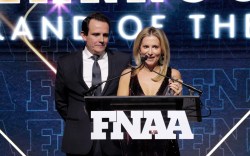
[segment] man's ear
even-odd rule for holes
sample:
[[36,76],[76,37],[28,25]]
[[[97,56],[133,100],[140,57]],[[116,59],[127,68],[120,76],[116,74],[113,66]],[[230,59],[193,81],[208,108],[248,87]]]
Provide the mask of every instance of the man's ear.
[[85,38],[87,37],[84,32],[81,32],[81,36],[84,41],[88,40]]

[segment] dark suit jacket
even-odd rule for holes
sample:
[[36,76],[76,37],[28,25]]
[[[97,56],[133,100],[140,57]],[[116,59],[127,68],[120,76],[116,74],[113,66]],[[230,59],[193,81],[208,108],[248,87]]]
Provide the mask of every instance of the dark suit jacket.
[[[79,52],[70,54],[59,59],[57,63],[57,72],[55,84],[55,96],[56,108],[59,113],[64,120],[65,124],[64,134],[62,142],[62,151],[66,153],[77,154],[85,154],[89,152],[92,146],[93,142],[90,138],[91,130],[91,124],[87,113],[85,109],[84,94],[89,88],[86,84],[83,79],[83,73],[82,52]],[[123,70],[128,66],[130,59],[130,55],[125,53],[107,51],[109,64],[108,75],[108,79],[115,77],[120,75]],[[119,78],[118,79],[107,82],[101,94],[104,96],[116,95],[117,90],[118,86]],[[117,152],[120,152],[119,149],[114,148],[108,149],[108,145],[104,143],[105,148],[102,150],[109,155],[117,155]]]

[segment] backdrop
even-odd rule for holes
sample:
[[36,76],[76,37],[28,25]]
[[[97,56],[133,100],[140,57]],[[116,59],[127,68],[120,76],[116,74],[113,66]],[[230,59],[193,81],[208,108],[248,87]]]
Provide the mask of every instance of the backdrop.
[[[51,0],[30,1],[26,0],[0,0],[0,129],[28,156],[62,156],[63,154],[60,150],[64,123],[55,109],[54,96],[54,82],[57,57],[69,53],[73,53],[82,49],[83,41],[79,40],[80,24],[84,16],[96,11],[104,13],[111,19],[112,23],[109,46],[113,49],[131,53],[132,49],[134,36],[143,28],[151,25],[162,28],[168,37],[171,49],[171,66],[180,70],[185,83],[190,84],[203,91],[201,98],[203,103],[202,114],[207,115],[209,107],[212,112],[211,116],[203,118],[203,122],[191,122],[190,125],[195,138],[191,140],[179,140],[180,151],[183,156],[205,156],[237,122],[249,111],[250,105],[250,19],[249,14],[250,2],[243,2],[235,0],[169,0],[154,2],[150,0],[118,0],[118,2],[109,0],[104,1],[70,0],[60,0],[68,4],[53,4]],[[248,117],[222,144],[212,155],[218,156],[243,156],[250,155],[250,118]],[[1,134],[0,139],[0,153],[4,156],[20,155]],[[27,38],[20,39],[21,34]],[[186,88],[183,94],[188,94]],[[52,66],[46,65],[45,60]],[[41,2],[35,5],[34,2]]]

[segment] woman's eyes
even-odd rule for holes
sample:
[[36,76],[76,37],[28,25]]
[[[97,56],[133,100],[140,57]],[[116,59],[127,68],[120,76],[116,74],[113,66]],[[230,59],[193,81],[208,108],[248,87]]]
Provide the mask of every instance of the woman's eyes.
[[[160,47],[158,46],[152,46],[152,48],[157,49]],[[142,47],[145,49],[150,47],[146,45],[145,45]]]

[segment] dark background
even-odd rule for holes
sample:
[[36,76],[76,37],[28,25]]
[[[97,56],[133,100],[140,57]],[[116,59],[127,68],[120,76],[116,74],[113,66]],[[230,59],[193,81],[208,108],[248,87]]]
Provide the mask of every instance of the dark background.
[[[64,40],[59,40],[52,32],[44,42],[41,38],[41,18],[46,15],[56,27],[58,11],[50,12],[53,4],[38,4],[26,19],[34,38],[31,42],[55,68],[57,58],[65,54],[79,51],[84,43],[80,41],[75,41],[72,37],[73,32],[72,23],[73,16],[78,15],[84,16],[96,11],[106,14],[112,20],[112,28],[109,45],[112,49],[131,53],[133,42],[123,39],[118,32],[118,22],[124,15],[135,15],[143,22],[143,27],[151,26],[151,16],[156,14],[167,16],[161,22],[170,42],[171,52],[171,65],[181,71],[184,82],[192,85],[204,92],[201,98],[204,106],[202,110],[203,116],[208,113],[205,107],[211,108],[212,112],[211,117],[203,118],[203,122],[190,122],[191,128],[195,136],[193,140],[179,140],[180,151],[183,156],[203,156],[207,154],[232,127],[250,110],[250,39],[245,38],[245,15],[250,12],[250,2],[243,3],[232,0],[206,0],[202,2],[193,4],[178,0],[167,1],[157,4],[150,1],[143,3],[129,3],[119,0],[115,4],[102,2],[95,4],[81,4],[79,0],[72,0],[71,4],[65,5],[69,11],[62,10],[61,15],[64,20]],[[22,40],[18,39],[14,41],[10,39],[13,32],[1,18],[0,23],[0,34],[6,38],[0,42],[0,129],[28,156],[62,156],[60,149],[64,123],[59,116],[55,109],[54,96],[54,83],[55,73],[43,63]],[[236,130],[216,151],[213,155],[224,156],[245,156],[250,154],[250,121],[248,117]],[[0,4],[0,13],[6,17],[11,23],[15,24],[20,16],[24,16],[32,5],[27,1],[21,0],[21,4]],[[222,29],[220,39],[214,38],[214,17],[217,13],[223,22],[228,22],[230,13],[235,15],[235,38],[229,38],[228,29]],[[190,14],[203,14],[207,17],[201,21],[201,38],[193,39],[193,21],[188,18]],[[17,151],[0,135],[0,155],[6,156],[19,155]],[[128,22],[125,27],[127,33],[135,33],[136,27],[133,22]],[[186,88],[183,94],[188,94]]]

